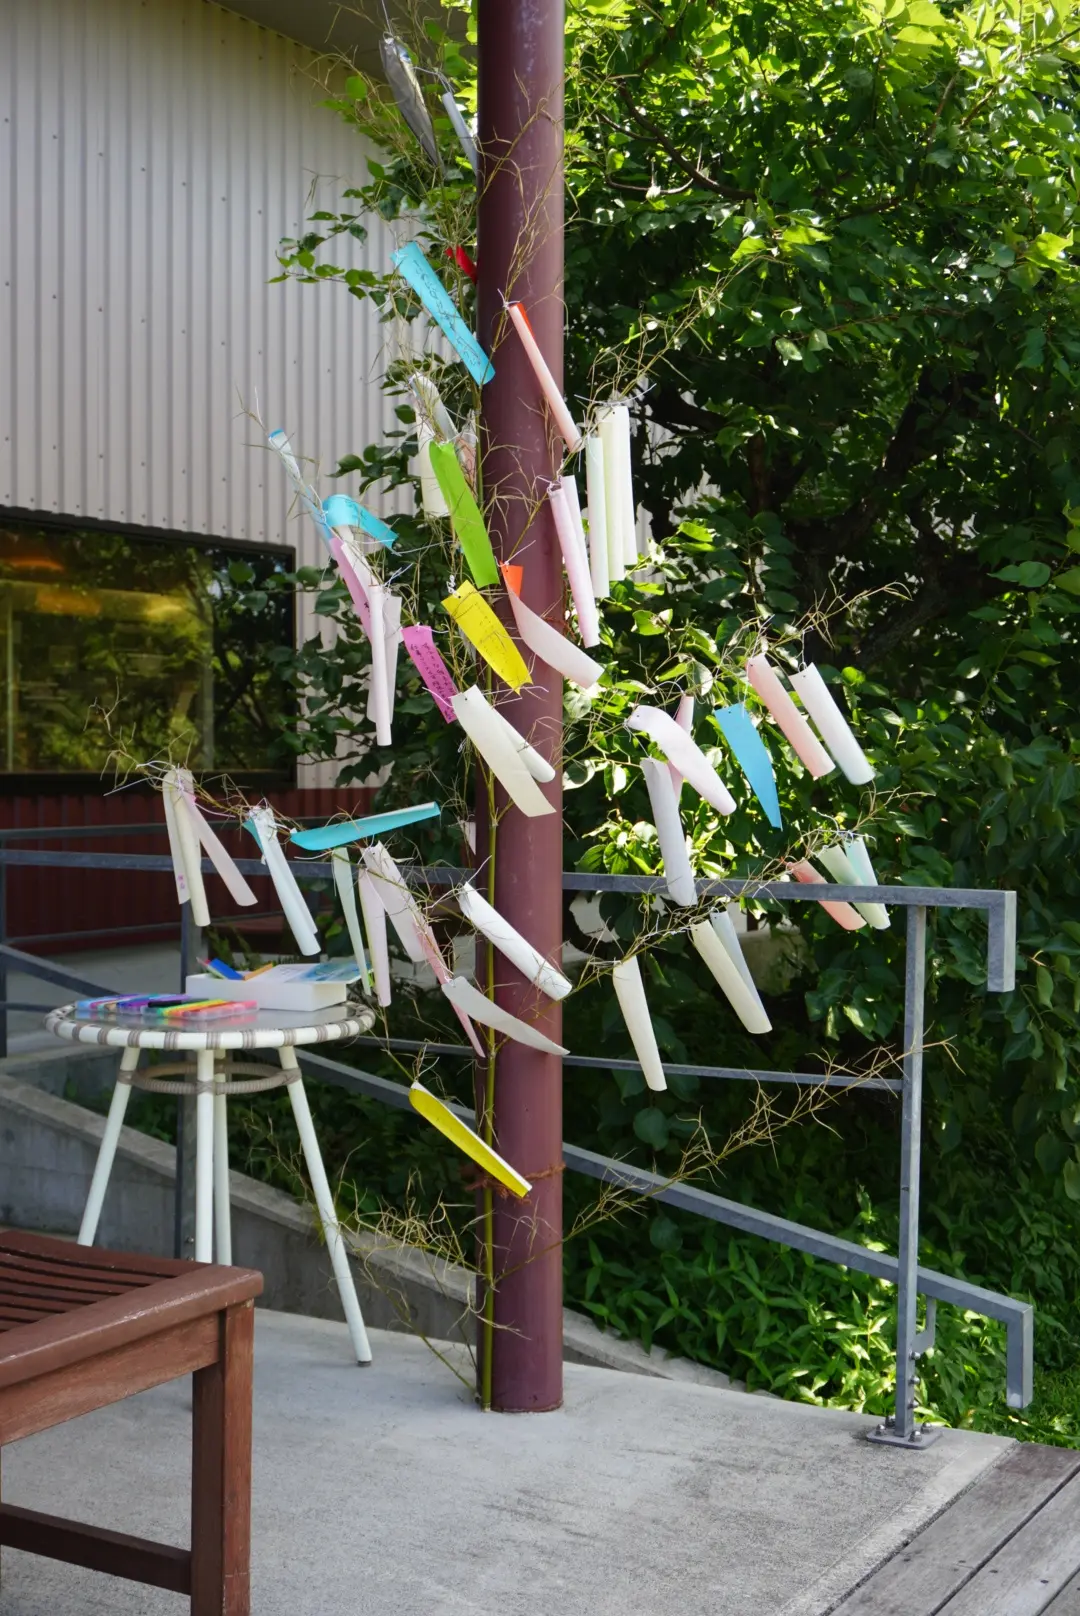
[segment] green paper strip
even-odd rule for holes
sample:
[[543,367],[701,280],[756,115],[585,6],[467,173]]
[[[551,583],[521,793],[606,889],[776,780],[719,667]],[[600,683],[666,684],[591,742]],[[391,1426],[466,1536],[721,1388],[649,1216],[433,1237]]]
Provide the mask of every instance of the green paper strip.
[[479,587],[494,586],[500,581],[491,545],[481,513],[466,482],[454,448],[449,444],[432,442],[429,447],[431,466],[450,511],[450,520],[475,584]]

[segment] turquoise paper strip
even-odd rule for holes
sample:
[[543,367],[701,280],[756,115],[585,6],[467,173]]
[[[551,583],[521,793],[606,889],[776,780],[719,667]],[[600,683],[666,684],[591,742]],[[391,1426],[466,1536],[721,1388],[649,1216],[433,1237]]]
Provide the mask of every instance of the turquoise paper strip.
[[323,514],[331,528],[345,526],[359,529],[388,548],[392,548],[397,537],[392,528],[352,498],[344,495],[332,495],[322,503]]
[[714,717],[750,787],[761,804],[771,825],[778,829],[783,828],[773,767],[766,747],[744,704],[740,703],[728,707],[714,709]]
[[353,842],[378,836],[396,828],[437,817],[441,812],[439,805],[433,802],[411,808],[389,811],[357,820],[335,821],[324,826],[292,832],[290,841],[306,851],[327,851]]
[[435,320],[468,369],[474,380],[481,386],[493,378],[495,369],[475,337],[462,320],[449,294],[428,263],[420,247],[414,242],[392,253],[392,262],[419,298],[427,311]]

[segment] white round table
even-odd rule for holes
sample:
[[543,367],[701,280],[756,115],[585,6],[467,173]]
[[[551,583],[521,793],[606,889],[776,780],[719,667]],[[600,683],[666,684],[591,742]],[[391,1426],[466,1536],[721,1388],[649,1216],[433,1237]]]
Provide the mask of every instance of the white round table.
[[[50,1012],[45,1027],[61,1039],[122,1049],[121,1063],[78,1237],[79,1245],[93,1245],[132,1088],[196,1097],[195,1261],[211,1262],[232,1263],[226,1104],[229,1093],[255,1093],[286,1085],[357,1360],[370,1363],[371,1353],[347,1254],[314,1128],[296,1054],[296,1047],[350,1039],[370,1029],[374,1013],[364,1007],[336,1006],[329,1010],[298,1013],[266,1010],[185,1029],[121,1019],[109,1022],[77,1018],[73,1004]],[[137,1071],[142,1050],[172,1051],[195,1060],[155,1066]],[[277,1051],[277,1067],[236,1057],[270,1049]]]

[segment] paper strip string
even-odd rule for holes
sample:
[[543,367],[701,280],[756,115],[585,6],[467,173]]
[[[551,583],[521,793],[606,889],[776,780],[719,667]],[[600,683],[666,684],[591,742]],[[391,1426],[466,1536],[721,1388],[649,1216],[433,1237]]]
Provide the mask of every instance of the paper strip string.
[[627,720],[628,729],[648,736],[677,768],[688,783],[719,812],[726,815],[734,811],[735,803],[714,769],[696,744],[669,715],[655,708],[639,704]]
[[812,731],[804,716],[799,711],[764,655],[748,658],[746,665],[747,678],[788,741],[796,755],[804,764],[813,778],[820,778],[831,772],[835,765]]
[[492,907],[470,883],[465,882],[457,894],[459,905],[467,920],[532,983],[554,1000],[562,1000],[571,990],[571,983]]
[[419,246],[413,242],[391,254],[392,262],[416,294],[427,311],[437,323],[466,366],[476,383],[482,386],[494,377],[494,368],[474,336],[465,325],[445,287],[432,270]]
[[318,495],[310,485],[305,482],[288,437],[283,430],[278,429],[268,433],[268,443],[278,454],[297,495],[325,542],[329,545],[332,537],[332,529],[325,516]]
[[188,883],[178,828],[175,803],[179,793],[174,777],[176,771],[169,771],[162,781],[162,795],[164,812],[178,902],[182,904],[190,902],[191,895]]
[[392,528],[353,498],[343,495],[333,495],[323,502],[323,513],[331,528],[347,527],[358,530],[387,548],[392,549],[396,540],[396,534]]
[[652,1091],[663,1091],[668,1087],[644,990],[638,960],[634,954],[614,965],[612,976],[616,996],[647,1085]]
[[602,449],[606,520],[605,525],[609,579],[611,584],[623,581],[627,573],[622,534],[623,529],[622,506],[625,489],[621,466],[621,449],[620,426],[613,410],[608,409],[598,416],[598,428]]
[[693,906],[697,900],[696,885],[688,853],[676,795],[667,766],[652,758],[644,758],[641,765],[652,808],[653,822],[657,832],[668,896],[681,907]]
[[544,396],[556,427],[570,453],[576,453],[582,446],[582,434],[574,421],[536,340],[523,305],[519,302],[508,302],[506,307]]
[[353,842],[380,836],[394,829],[439,817],[441,810],[437,803],[431,802],[415,806],[388,811],[358,819],[348,819],[329,822],[325,825],[291,832],[290,841],[306,851],[318,852],[343,847]]
[[[464,155],[469,163],[475,178],[479,179],[479,163],[475,144],[452,91],[448,87],[441,97],[441,101],[453,128]],[[475,281],[475,273],[471,278]]]
[[568,1050],[545,1036],[538,1029],[503,1010],[491,1001],[477,988],[463,977],[455,976],[442,985],[442,991],[450,1003],[480,1024],[488,1026],[522,1044],[549,1054],[567,1054]]
[[[843,844],[834,844],[819,851],[817,857],[834,881],[840,884],[853,885],[878,885],[861,837],[858,841],[860,852],[856,852],[854,841]],[[890,928],[890,919],[885,906],[874,903],[856,903],[854,907],[874,929],[882,930]]]
[[[680,699],[675,716],[675,722],[688,736],[692,736],[695,710],[695,702],[693,694],[684,694]],[[675,792],[676,804],[680,801],[683,783],[683,777],[675,765],[669,764],[668,767]]]
[[371,982],[359,921],[356,890],[353,884],[353,872],[348,852],[342,847],[338,847],[330,854],[335,883],[347,930],[364,991],[370,993]]
[[372,637],[371,618],[368,596],[340,535],[335,532],[331,540],[331,552],[344,580],[357,615],[370,642]]
[[477,687],[473,686],[455,697],[453,703],[455,714],[475,748],[516,806],[530,818],[556,812],[555,808],[544,796],[526,764],[525,752],[532,750],[522,737],[516,735],[516,743],[507,736],[506,730],[513,727],[500,724],[498,715]]
[[603,445],[597,434],[588,434],[585,439],[585,449],[588,522],[588,551],[594,596],[597,600],[605,598],[610,594]]
[[415,1079],[409,1090],[410,1102],[414,1109],[480,1167],[490,1177],[495,1179],[519,1198],[523,1198],[531,1191],[532,1185],[507,1162],[482,1140],[480,1136],[459,1118],[441,1101]]
[[300,952],[306,955],[318,954],[321,950],[318,934],[309,910],[277,838],[277,821],[272,808],[266,806],[253,809],[247,825],[258,843],[286,919],[291,929]]
[[732,706],[714,709],[714,717],[737,762],[772,826],[777,829],[783,828],[773,767],[768,751],[744,704],[739,703]]
[[401,115],[442,178],[443,169],[431,121],[409,53],[405,46],[391,35],[387,34],[380,40],[380,53],[386,77]]
[[201,811],[194,794],[194,781],[189,771],[178,771],[178,779],[182,790],[184,807],[193,824],[197,838],[234,901],[242,906],[256,906],[259,900],[237,867],[233,859]]
[[596,646],[600,641],[599,622],[584,538],[576,528],[570,503],[562,479],[549,486],[548,495],[555,521],[556,530],[573,600],[582,643],[587,647]]
[[429,450],[431,464],[450,513],[451,524],[475,583],[482,588],[498,584],[499,576],[489,537],[481,513],[467,485],[454,448],[448,443],[431,443]]
[[459,245],[446,248],[446,256],[476,285],[478,278],[478,272],[477,265],[464,248]]
[[386,928],[386,912],[366,870],[360,869],[357,878],[357,888],[372,965],[376,1000],[381,1007],[389,1006],[392,1000]]
[[433,632],[430,626],[417,624],[402,628],[402,638],[409,655],[444,719],[449,723],[454,722],[453,698],[458,692],[453,679],[441,655],[434,644]]
[[441,602],[464,635],[506,684],[516,691],[529,682],[529,671],[505,628],[485,599],[467,580]]
[[417,924],[419,910],[398,867],[381,843],[375,843],[361,848],[361,855],[371,882],[408,958],[414,963],[425,963],[427,956],[419,935]]
[[690,932],[692,943],[722,990],[745,1029],[756,1036],[771,1031],[771,1023],[755,990],[748,987],[742,973],[716,930],[708,920],[691,925]]
[[517,590],[511,586],[510,566],[504,563],[503,572],[519,637],[525,646],[543,662],[580,688],[588,690],[595,686],[605,671],[605,667],[589,657],[542,617],[522,602]]
[[713,910],[709,917],[710,923],[739,973],[747,990],[759,1006],[763,1017],[765,1012],[756,984],[747,965],[740,940],[727,906],[723,905]]
[[[867,923],[848,902],[830,902],[821,900],[821,907],[839,924],[846,930],[859,930]],[[820,874],[809,861],[801,861],[790,865],[790,872],[799,882],[807,884],[828,884],[825,877]]]
[[875,778],[876,771],[864,754],[847,721],[814,664],[808,664],[802,670],[791,675],[791,681],[829,750],[850,782],[857,785],[865,784]]

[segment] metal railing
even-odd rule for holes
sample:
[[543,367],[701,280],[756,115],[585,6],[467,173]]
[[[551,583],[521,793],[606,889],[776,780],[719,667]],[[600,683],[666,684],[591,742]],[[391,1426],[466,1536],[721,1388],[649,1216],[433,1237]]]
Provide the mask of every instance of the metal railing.
[[[740,1230],[897,1284],[898,1308],[895,1412],[878,1436],[911,1448],[926,1440],[915,1422],[917,1359],[933,1343],[937,1302],[943,1301],[1004,1323],[1006,1330],[1006,1391],[1008,1406],[1021,1409],[1031,1401],[1033,1370],[1033,1310],[1031,1305],[918,1265],[918,1247],[927,916],[934,908],[984,911],[988,920],[987,991],[1006,992],[1014,987],[1016,903],[1013,892],[906,886],[828,884],[830,902],[875,903],[907,911],[903,1043],[900,1079],[673,1064],[666,1069],[711,1079],[886,1090],[901,1095],[899,1250],[896,1257],[570,1144],[564,1144],[565,1167]],[[0,832],[0,1055],[4,1050],[7,972],[13,967],[78,993],[105,991],[5,943],[4,869],[25,866],[173,872],[169,855],[72,853],[2,846],[10,832]],[[408,1107],[407,1087],[303,1049],[300,1061],[323,1080],[394,1106]],[[747,880],[699,880],[698,900],[749,897],[788,905],[822,902],[823,889],[794,883]],[[563,872],[564,890],[662,896],[666,888],[662,878]],[[356,1044],[472,1059],[468,1046],[399,1039],[361,1038]],[[474,872],[446,867],[412,866],[404,872],[412,883],[434,889],[452,888]],[[181,985],[199,950],[201,939],[182,908]],[[563,1064],[594,1069],[641,1070],[637,1061],[568,1054]],[[296,861],[291,868],[301,884],[327,881],[320,864]],[[258,859],[238,859],[242,874],[266,876],[265,866]],[[926,1297],[926,1326],[917,1329],[917,1297]],[[184,1175],[177,1160],[178,1228]],[[56,832],[33,826],[25,836],[45,839]],[[455,1107],[467,1121],[473,1115],[466,1107]],[[119,826],[115,834],[131,833],[133,827]]]

